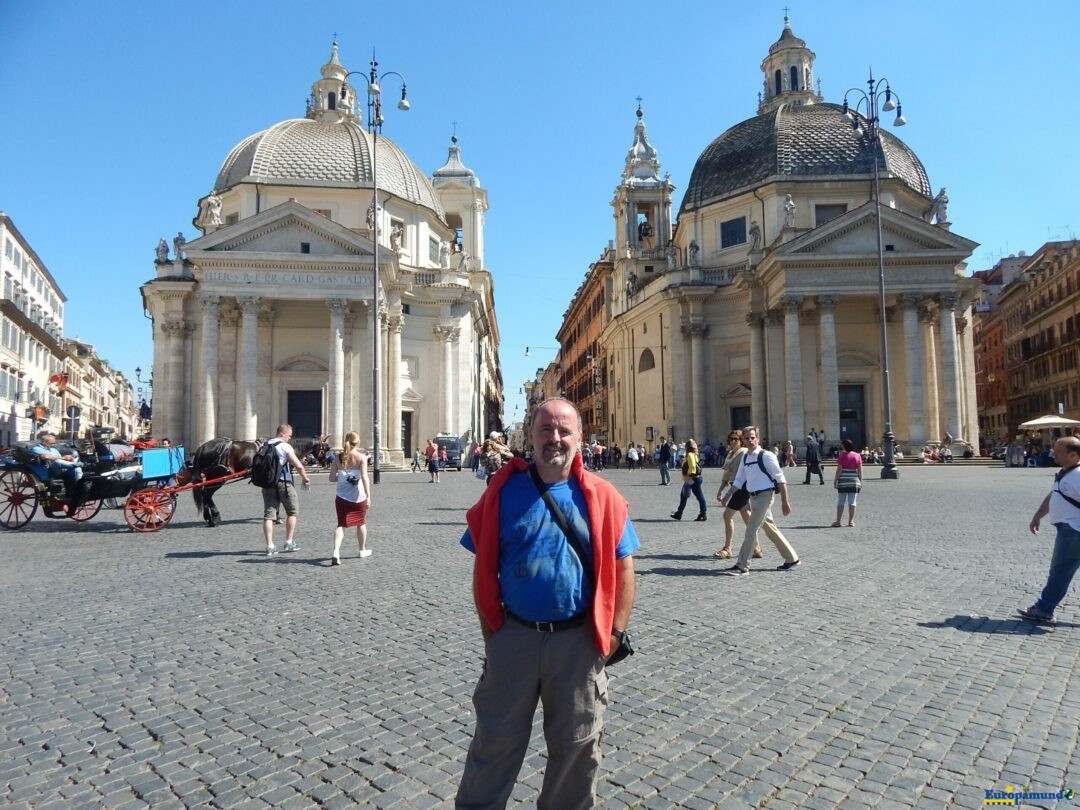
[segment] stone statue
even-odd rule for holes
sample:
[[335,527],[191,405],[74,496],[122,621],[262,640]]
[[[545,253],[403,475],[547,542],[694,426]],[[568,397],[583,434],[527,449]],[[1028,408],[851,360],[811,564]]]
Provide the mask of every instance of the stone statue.
[[667,269],[671,271],[675,270],[677,265],[677,247],[673,244],[669,244],[667,250],[666,255]]
[[690,265],[695,267],[698,266],[698,257],[700,250],[699,246],[693,239],[689,245]]
[[784,206],[785,227],[790,228],[795,227],[795,223],[797,206],[793,199],[791,194],[787,194]]
[[390,236],[390,246],[393,251],[398,252],[402,251],[402,243],[404,227],[400,223],[395,222],[392,226]]
[[173,238],[174,260],[181,260],[185,257],[184,248],[186,241],[181,231],[177,235]]
[[449,263],[450,247],[447,241],[443,240],[440,244],[440,266],[443,268],[449,268]]
[[949,199],[946,193],[945,187],[942,187],[938,193],[933,199],[929,211],[927,212],[926,221],[930,222],[936,220],[936,224],[944,224],[948,222],[947,209]]
[[469,268],[469,259],[468,255],[463,250],[460,254],[458,270],[463,273],[468,272]]
[[369,229],[373,230],[375,226],[375,202],[373,199],[366,210],[366,223]]
[[155,250],[156,256],[156,263],[166,263],[169,261],[168,254],[168,246],[166,241],[163,237],[160,238]]
[[760,227],[756,221],[752,221],[750,227],[749,232],[751,239],[751,251],[754,252],[761,250],[761,231]]
[[637,277],[633,272],[629,272],[626,284],[626,291],[628,296],[634,295],[637,291]]
[[222,223],[221,213],[222,205],[222,199],[213,190],[206,201],[206,211],[203,223],[204,226],[213,227],[219,227]]

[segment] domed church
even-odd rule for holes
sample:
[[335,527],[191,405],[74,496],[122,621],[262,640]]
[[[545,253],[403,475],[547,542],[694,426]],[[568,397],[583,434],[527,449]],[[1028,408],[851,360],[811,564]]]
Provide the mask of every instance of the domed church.
[[329,434],[331,445],[340,446],[345,431],[356,430],[365,446],[373,446],[373,385],[380,380],[381,460],[397,465],[439,432],[472,439],[501,424],[502,394],[497,355],[498,336],[492,278],[484,263],[484,220],[488,196],[474,173],[463,164],[455,136],[446,163],[428,178],[397,145],[362,120],[366,85],[351,86],[334,42],[331,57],[312,86],[305,117],[280,122],[243,140],[224,158],[210,194],[200,200],[194,224],[202,234],[188,243],[178,234],[171,259],[164,239],[159,245],[155,277],[141,288],[145,304],[154,321],[154,433],[194,445],[218,435],[248,440],[271,435],[280,422],[292,423],[297,439]]
[[[616,231],[610,317],[599,343],[608,369],[608,442],[644,442],[650,433],[718,444],[730,428],[756,423],[770,442],[794,440],[798,447],[811,428],[825,431],[829,447],[849,437],[857,448],[880,445],[885,426],[883,365],[890,369],[893,431],[902,447],[917,447],[946,435],[977,443],[973,348],[969,311],[974,289],[964,266],[977,244],[950,231],[944,189],[935,194],[919,158],[882,123],[880,147],[855,129],[840,105],[824,102],[814,83],[814,53],[793,33],[786,17],[783,31],[762,62],[763,83],[756,116],[728,129],[705,148],[693,169],[674,225],[670,210],[674,189],[647,137],[640,107],[633,141],[614,200]],[[873,187],[874,149],[879,167],[888,364],[883,364],[877,240]]]

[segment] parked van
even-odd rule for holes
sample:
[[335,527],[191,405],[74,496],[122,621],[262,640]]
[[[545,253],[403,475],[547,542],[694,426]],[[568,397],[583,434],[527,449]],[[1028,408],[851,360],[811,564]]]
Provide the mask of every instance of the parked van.
[[440,451],[440,457],[442,449],[446,451],[447,460],[440,465],[442,469],[454,468],[458,471],[462,471],[462,442],[459,437],[446,434],[440,434],[435,437],[435,441]]

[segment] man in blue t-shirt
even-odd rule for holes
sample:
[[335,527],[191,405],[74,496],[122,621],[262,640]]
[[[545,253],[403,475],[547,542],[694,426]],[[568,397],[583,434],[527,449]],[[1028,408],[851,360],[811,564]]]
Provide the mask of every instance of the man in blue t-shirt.
[[[456,799],[457,808],[502,807],[509,799],[528,746],[537,702],[542,701],[548,758],[538,806],[575,807],[593,805],[600,761],[600,740],[607,697],[606,660],[622,642],[634,599],[633,553],[640,545],[620,494],[607,482],[584,469],[580,458],[581,418],[572,402],[555,398],[540,405],[530,429],[537,481],[523,461],[514,459],[495,476],[483,498],[469,513],[469,528],[460,542],[477,556],[473,587],[485,643],[485,667],[473,698],[477,725]],[[582,539],[581,557],[566,537],[540,493],[541,488],[550,493],[574,535]],[[593,558],[598,548],[603,556],[598,567]]]
[[31,452],[37,455],[46,466],[50,474],[60,476],[64,482],[66,491],[70,499],[75,492],[77,482],[82,478],[82,468],[77,456],[73,454],[62,454],[56,449],[57,437],[52,432],[42,431],[37,436],[37,443],[31,448]]

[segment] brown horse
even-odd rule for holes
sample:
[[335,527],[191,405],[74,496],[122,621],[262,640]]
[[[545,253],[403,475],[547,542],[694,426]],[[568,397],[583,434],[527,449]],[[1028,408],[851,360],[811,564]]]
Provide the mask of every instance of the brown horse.
[[[259,443],[250,441],[235,441],[230,438],[215,438],[199,446],[192,457],[176,477],[177,483],[182,486],[190,483],[211,480],[249,470]],[[221,524],[221,517],[214,501],[214,495],[224,485],[220,483],[192,489],[197,508],[201,510],[204,518],[210,528]]]

